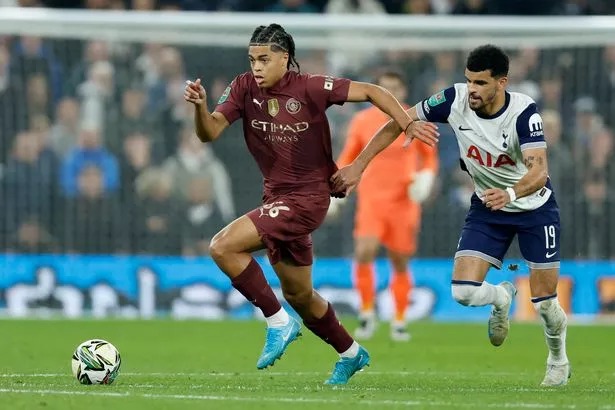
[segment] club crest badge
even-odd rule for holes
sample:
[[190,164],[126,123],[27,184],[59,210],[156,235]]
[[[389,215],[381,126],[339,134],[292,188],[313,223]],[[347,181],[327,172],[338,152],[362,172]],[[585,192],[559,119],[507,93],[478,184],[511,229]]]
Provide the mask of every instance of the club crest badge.
[[275,117],[279,112],[279,105],[278,101],[275,97],[274,99],[270,99],[267,101],[268,113],[273,117]]
[[296,114],[300,111],[301,107],[301,103],[297,100],[293,98],[289,98],[291,99],[288,99],[285,106],[288,113],[292,114]]

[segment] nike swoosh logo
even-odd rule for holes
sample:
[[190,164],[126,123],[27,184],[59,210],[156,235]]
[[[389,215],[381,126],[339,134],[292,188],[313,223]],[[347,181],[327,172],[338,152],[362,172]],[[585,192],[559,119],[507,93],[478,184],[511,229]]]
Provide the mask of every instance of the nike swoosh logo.
[[457,128],[461,131],[469,131],[473,129],[469,128],[463,128],[461,125]]
[[551,258],[556,255],[557,252],[549,253],[547,252],[545,256],[546,256],[547,259]]
[[286,334],[283,335],[283,339],[285,342],[290,338],[293,328],[292,326],[288,326],[288,330],[287,330]]

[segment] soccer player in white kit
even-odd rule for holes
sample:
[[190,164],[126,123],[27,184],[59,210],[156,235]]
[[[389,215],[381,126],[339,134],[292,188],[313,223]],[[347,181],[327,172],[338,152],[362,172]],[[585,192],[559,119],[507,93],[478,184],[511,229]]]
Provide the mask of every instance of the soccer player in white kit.
[[[503,258],[516,234],[521,252],[529,267],[532,301],[542,320],[548,350],[547,367],[542,386],[558,386],[567,384],[571,373],[565,345],[566,340],[567,318],[558,301],[556,292],[560,263],[559,245],[560,233],[559,210],[548,176],[547,156],[542,121],[534,101],[525,94],[506,91],[509,62],[508,56],[499,48],[492,45],[484,45],[473,50],[468,57],[465,71],[466,83],[454,85],[417,104],[408,111],[413,120],[449,123],[455,132],[460,152],[461,167],[473,178],[475,190],[460,238],[455,256],[451,288],[454,299],[464,306],[493,306],[488,325],[489,339],[494,346],[500,346],[508,336],[510,307],[516,290],[511,282],[505,282],[495,285],[486,282],[485,278],[491,266],[501,269]],[[332,178],[334,184],[350,192],[357,184],[363,171],[374,156],[394,141],[401,131],[395,122],[389,121],[374,137],[352,164],[338,171]]]

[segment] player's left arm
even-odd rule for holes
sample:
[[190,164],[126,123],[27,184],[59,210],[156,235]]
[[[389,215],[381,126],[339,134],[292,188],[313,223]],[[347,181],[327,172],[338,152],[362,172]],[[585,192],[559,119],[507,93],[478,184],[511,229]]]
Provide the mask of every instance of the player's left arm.
[[503,189],[494,188],[486,190],[482,199],[488,208],[494,211],[501,209],[509,203],[519,198],[533,194],[545,186],[548,176],[548,169],[546,148],[534,148],[522,151],[524,163],[528,171],[514,186]]
[[369,83],[352,81],[349,86],[348,95],[346,101],[351,102],[363,102],[368,101],[388,115],[399,125],[402,130],[406,130],[413,120],[404,109],[398,100],[386,89],[377,85]]
[[548,169],[546,143],[544,137],[542,119],[536,109],[536,105],[532,103],[520,114],[517,120],[516,128],[519,138],[519,142],[527,172],[514,186],[503,189],[494,188],[486,190],[482,199],[488,208],[495,211],[501,209],[507,204],[519,198],[530,195],[544,187],[548,178]]
[[514,191],[516,198],[519,198],[530,195],[544,187],[547,182],[548,175],[547,148],[535,148],[522,151],[524,163],[528,171],[512,188]]

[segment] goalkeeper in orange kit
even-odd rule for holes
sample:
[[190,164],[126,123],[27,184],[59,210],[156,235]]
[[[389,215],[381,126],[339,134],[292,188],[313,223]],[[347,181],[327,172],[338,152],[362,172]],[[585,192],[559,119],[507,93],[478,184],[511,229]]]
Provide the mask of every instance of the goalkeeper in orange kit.
[[[360,297],[360,324],[355,333],[356,339],[370,339],[376,327],[375,298],[376,294],[373,263],[382,244],[387,249],[393,272],[390,282],[390,287],[395,309],[391,327],[391,338],[396,341],[406,341],[410,339],[405,318],[412,288],[412,276],[408,265],[411,257],[417,249],[417,238],[420,227],[421,203],[429,196],[438,168],[437,149],[421,143],[413,143],[404,148],[404,138],[400,138],[376,156],[365,171],[357,188],[357,204],[354,234],[354,283]],[[354,160],[376,132],[389,120],[388,116],[377,108],[373,107],[358,112],[350,122],[346,144],[337,162],[340,168],[349,164]],[[392,69],[380,75],[376,83],[389,90],[400,102],[406,101],[407,93],[404,77]],[[343,200],[332,201],[329,212],[330,216],[336,215]]]

